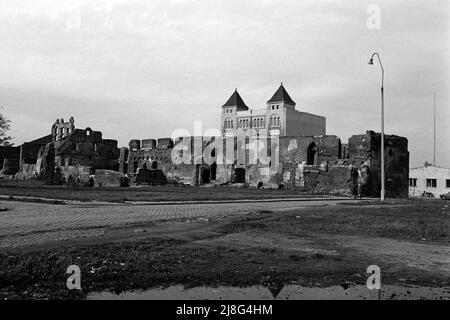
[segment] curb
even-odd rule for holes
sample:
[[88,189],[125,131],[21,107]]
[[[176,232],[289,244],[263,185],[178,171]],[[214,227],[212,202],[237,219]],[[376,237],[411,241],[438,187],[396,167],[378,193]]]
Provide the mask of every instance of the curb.
[[240,203],[270,203],[277,202],[320,201],[350,201],[375,200],[371,198],[366,198],[358,199],[342,197],[325,197],[319,198],[315,197],[309,198],[283,198],[261,199],[246,199],[224,200],[211,200],[165,201],[135,201],[113,202],[89,201],[83,201],[60,199],[20,196],[14,196],[0,195],[0,200],[9,201],[28,202],[59,205],[75,205],[79,204],[90,205],[129,205],[133,206],[142,205],[171,205],[204,204],[217,204]]
[[369,198],[356,199],[352,198],[275,198],[271,199],[247,199],[225,200],[204,200],[182,201],[164,201],[158,202],[150,201],[152,202],[140,201],[125,201],[124,204],[135,205],[173,205],[196,204],[216,204],[239,203],[258,203],[265,202],[269,203],[276,202],[281,202],[316,201],[351,201],[372,200]]

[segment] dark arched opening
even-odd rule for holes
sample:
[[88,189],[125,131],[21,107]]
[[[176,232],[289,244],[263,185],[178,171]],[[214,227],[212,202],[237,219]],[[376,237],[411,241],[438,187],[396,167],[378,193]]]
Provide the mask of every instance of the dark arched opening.
[[158,164],[157,161],[153,161],[151,166],[151,170],[152,169],[154,170],[158,168]]
[[317,165],[318,148],[314,142],[312,142],[309,146],[307,152],[307,165]]

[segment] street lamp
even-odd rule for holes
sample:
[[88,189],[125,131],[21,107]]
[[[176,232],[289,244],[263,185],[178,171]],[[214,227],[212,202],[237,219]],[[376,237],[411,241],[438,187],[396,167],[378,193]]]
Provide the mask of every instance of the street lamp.
[[384,164],[385,160],[384,155],[384,68],[383,68],[379,54],[376,52],[374,53],[373,53],[368,63],[371,65],[373,65],[374,56],[377,56],[382,72],[381,95],[381,196],[380,194],[381,201],[384,201],[385,197],[385,171]]

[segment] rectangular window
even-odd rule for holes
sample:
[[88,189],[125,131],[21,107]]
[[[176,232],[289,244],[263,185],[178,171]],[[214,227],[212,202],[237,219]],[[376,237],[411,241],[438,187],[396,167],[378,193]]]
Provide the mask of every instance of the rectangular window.
[[427,187],[437,188],[435,187],[437,187],[437,183],[436,179],[426,179]]
[[446,188],[450,188],[450,179],[447,179],[446,182]]
[[410,178],[409,181],[409,186],[412,187],[417,187],[417,179],[415,178]]

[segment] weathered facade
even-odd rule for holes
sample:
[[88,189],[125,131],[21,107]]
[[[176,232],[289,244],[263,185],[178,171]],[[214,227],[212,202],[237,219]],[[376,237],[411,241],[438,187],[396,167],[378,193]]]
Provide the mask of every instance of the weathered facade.
[[257,109],[251,109],[246,105],[236,89],[235,91],[222,107],[221,122],[221,132],[224,137],[236,136],[240,133],[247,136],[251,135],[260,136],[303,136],[326,135],[326,121],[325,117],[320,116],[300,111],[295,109],[296,103],[292,100],[282,83],[279,88],[267,102],[265,108]]
[[0,169],[2,174],[7,175],[15,175],[17,179],[27,179],[36,177],[36,163],[38,158],[39,150],[48,143],[52,141],[52,135],[48,135],[29,142],[26,142],[19,146],[15,147],[0,147]]
[[20,169],[20,147],[8,146],[0,146],[0,173],[4,175],[12,175],[17,173]]
[[[358,184],[364,195],[379,196],[381,187],[381,156],[380,151],[381,135],[372,131],[353,136],[344,145],[338,136],[326,135],[326,121],[324,117],[303,113],[295,110],[295,103],[281,84],[263,110],[250,110],[244,102],[236,90],[222,108],[221,121],[221,129],[222,137],[179,137],[173,143],[171,139],[159,139],[131,140],[128,148],[121,148],[119,160],[120,171],[128,176],[132,184],[144,184],[181,183],[190,185],[211,184],[241,184],[254,187],[283,188],[294,188],[307,192],[334,193],[355,193]],[[408,175],[409,161],[408,142],[406,138],[392,135],[385,135],[385,173],[386,197],[408,197]]]
[[[221,137],[189,137],[131,140],[128,147],[118,148],[116,140],[103,139],[101,132],[90,129],[77,129],[73,117],[67,122],[60,118],[53,124],[50,135],[16,147],[0,147],[0,158],[4,167],[3,171],[18,172],[15,177],[26,178],[39,177],[53,183],[76,184],[103,187],[112,187],[140,185],[175,184],[197,185],[208,184],[214,185],[233,184],[262,188],[291,188],[306,192],[349,194],[361,189],[364,195],[375,196],[380,195],[381,135],[372,131],[350,137],[347,143],[342,143],[340,138],[334,135],[326,135],[325,117],[308,114],[295,110],[295,103],[281,84],[263,110],[249,110],[236,90],[222,108]],[[386,197],[408,197],[409,143],[406,138],[392,135],[385,135],[385,173]]]
[[116,140],[103,139],[101,131],[94,131],[90,128],[82,129],[75,129],[74,120],[72,117],[67,123],[62,119],[58,119],[52,127],[51,141],[40,148],[35,164],[35,169],[36,175],[52,183],[80,184],[93,185],[95,184],[93,180],[97,169],[118,171],[119,151]]
[[450,192],[450,169],[431,165],[415,168],[411,168],[409,172],[409,197],[430,197],[439,198],[440,195],[445,193]]
[[[129,168],[126,172],[133,183],[142,183],[137,178],[141,170],[145,170],[149,184],[166,183],[180,183],[192,185],[209,184],[243,184],[255,187],[280,188],[293,188],[308,192],[333,193],[350,193],[353,178],[352,174],[364,165],[369,168],[367,180],[363,186],[363,195],[378,196],[380,191],[380,134],[368,130],[365,134],[352,136],[349,140],[345,153],[340,139],[336,136],[271,137],[267,138],[211,137],[188,137],[177,139],[173,148],[162,146],[144,150],[139,147],[142,143],[138,140],[133,140],[129,143],[133,148],[120,150],[128,155],[126,162],[120,166]],[[407,148],[407,139],[397,136],[385,135],[386,151],[386,195],[390,197],[406,197],[408,193],[408,178],[409,156]]]

